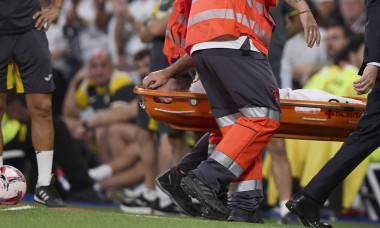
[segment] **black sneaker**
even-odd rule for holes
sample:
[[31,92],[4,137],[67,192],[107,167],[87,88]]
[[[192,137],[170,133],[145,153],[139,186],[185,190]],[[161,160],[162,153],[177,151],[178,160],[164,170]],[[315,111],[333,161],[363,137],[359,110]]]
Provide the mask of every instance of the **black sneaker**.
[[298,217],[290,213],[288,213],[278,221],[278,224],[291,225],[300,225],[298,218]]
[[183,177],[179,172],[176,167],[173,167],[167,171],[162,175],[156,178],[156,184],[164,193],[168,195],[175,204],[187,214],[193,216],[199,216],[202,214],[200,208],[194,205],[191,199],[181,187],[180,185]]
[[181,185],[182,189],[189,195],[196,199],[202,204],[203,208],[203,216],[207,219],[206,215],[210,218],[214,218],[217,220],[226,220],[228,217],[230,212],[224,203],[220,201],[216,193],[208,186],[202,182],[194,176],[190,175],[189,176],[182,178]]
[[36,186],[34,197],[34,200],[39,203],[47,206],[48,207],[65,207],[65,203],[64,202],[59,195],[52,183],[50,185],[46,186]]
[[156,200],[152,207],[152,213],[156,215],[180,215],[181,213],[181,212],[180,208],[173,203],[171,203],[168,205],[164,207],[161,207],[159,203],[159,200]]
[[156,201],[151,201],[147,200],[142,193],[139,197],[132,200],[129,200],[125,199],[120,205],[120,209],[124,212],[128,213],[143,214],[153,214],[153,210],[152,208],[155,203],[157,203],[158,199],[154,200]]
[[236,222],[240,222],[259,223],[264,223],[264,221],[255,213],[257,212],[249,212],[244,210],[238,209],[233,209],[232,208],[231,213],[227,221]]

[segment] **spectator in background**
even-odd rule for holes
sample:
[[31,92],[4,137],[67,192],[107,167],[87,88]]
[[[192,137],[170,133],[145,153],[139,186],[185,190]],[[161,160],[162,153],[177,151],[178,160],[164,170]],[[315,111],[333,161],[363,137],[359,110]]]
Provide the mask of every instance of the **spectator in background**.
[[[108,52],[104,51],[96,51],[92,56],[89,65],[89,70],[83,69],[75,76],[70,85],[65,99],[63,112],[65,120],[74,136],[79,140],[95,138],[97,143],[100,159],[103,163],[109,161],[120,152],[124,148],[112,148],[114,144],[109,134],[113,125],[125,125],[133,132],[135,126],[131,122],[136,118],[137,112],[137,103],[136,96],[133,92],[133,85],[132,81],[128,75],[115,69]],[[86,113],[80,111],[87,109]],[[87,148],[92,149],[90,144]],[[129,142],[133,142],[130,138]]]
[[328,19],[331,13],[332,13],[336,6],[336,4],[335,0],[312,0],[312,3],[315,4],[316,7],[321,18],[326,20],[327,19]]
[[[151,119],[144,110],[140,108],[137,121],[139,128],[137,132],[137,139],[141,146],[141,158],[146,169],[144,181],[145,188],[139,198],[130,202],[124,201],[120,208],[126,212],[139,212],[150,213],[152,210],[164,212],[178,212],[168,196],[160,191],[156,191],[155,183],[154,181],[157,176],[157,172],[161,173],[168,169],[174,164],[187,152],[189,148],[186,142],[183,132],[171,129],[166,123],[158,123]],[[111,0],[114,5],[115,12],[129,22],[138,33],[142,42],[147,42],[152,43],[150,67],[150,72],[165,68],[169,65],[166,57],[162,52],[164,44],[166,27],[170,17],[174,0],[164,1],[159,1],[156,5],[151,18],[145,25],[136,20],[130,12],[129,6],[124,0]],[[158,133],[159,149],[159,156],[157,156],[156,147],[154,140],[156,133]],[[157,165],[157,158],[159,161]]]
[[[309,80],[308,80],[304,86],[305,89],[310,89],[315,87],[314,81],[318,81],[318,85],[317,89],[320,89],[326,91],[326,87],[328,84],[340,70],[339,66],[334,63],[334,59],[343,49],[347,47],[351,39],[351,34],[350,30],[346,26],[338,24],[332,24],[327,28],[326,37],[327,53],[331,62],[330,64],[324,67]],[[309,87],[312,83],[313,87]]]
[[[140,145],[136,143],[131,143],[129,140],[135,141],[136,131],[136,127],[132,130],[125,125],[115,125],[110,131],[110,138],[114,140],[113,144],[123,143],[128,145],[118,146],[120,152],[120,155],[100,166],[89,170],[89,175],[98,182],[95,187],[103,191],[108,190],[107,194],[116,202],[119,202],[123,199],[119,196],[125,196],[129,190],[127,189],[135,186],[143,177],[145,169],[142,165],[140,154]],[[149,73],[150,55],[150,51],[146,49],[137,53],[134,58],[137,73],[142,77],[144,77]]]
[[365,27],[365,9],[364,0],[340,0],[339,7],[343,20],[344,24],[351,29],[352,32],[357,34],[362,33],[364,33]]

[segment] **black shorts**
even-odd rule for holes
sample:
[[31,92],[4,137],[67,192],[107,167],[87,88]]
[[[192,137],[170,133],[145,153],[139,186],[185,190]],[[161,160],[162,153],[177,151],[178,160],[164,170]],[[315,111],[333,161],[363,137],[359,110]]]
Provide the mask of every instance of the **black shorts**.
[[55,88],[52,75],[51,58],[46,35],[44,31],[39,31],[34,28],[24,33],[14,35],[0,36],[0,93],[12,88],[16,85],[16,91],[19,93],[51,93]]
[[[179,135],[183,135],[184,131],[171,128],[167,123],[154,120],[153,118],[149,116],[145,110],[139,105],[138,114],[136,123],[139,127],[150,131],[154,131],[160,133],[160,134],[165,133],[167,133],[171,136]],[[141,102],[141,98],[140,96],[139,103]]]

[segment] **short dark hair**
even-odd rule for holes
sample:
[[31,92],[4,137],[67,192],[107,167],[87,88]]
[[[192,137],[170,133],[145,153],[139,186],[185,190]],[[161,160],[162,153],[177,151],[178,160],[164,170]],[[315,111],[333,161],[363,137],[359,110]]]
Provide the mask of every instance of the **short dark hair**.
[[362,34],[358,34],[360,35],[355,35],[351,40],[347,46],[337,53],[337,54],[334,58],[334,63],[337,64],[341,61],[348,61],[349,59],[349,53],[352,52],[357,52],[362,44],[364,44],[364,35]]
[[332,21],[327,25],[326,29],[333,28],[340,28],[343,30],[343,34],[346,38],[350,38],[354,35],[353,34],[351,30],[348,26],[344,25],[344,24],[333,21]]
[[186,71],[186,72],[173,78],[177,79],[177,84],[180,91],[188,91],[194,78],[191,72],[190,71]]
[[143,59],[147,56],[150,56],[150,50],[148,49],[145,49],[141,50],[135,54],[133,59],[135,62]]

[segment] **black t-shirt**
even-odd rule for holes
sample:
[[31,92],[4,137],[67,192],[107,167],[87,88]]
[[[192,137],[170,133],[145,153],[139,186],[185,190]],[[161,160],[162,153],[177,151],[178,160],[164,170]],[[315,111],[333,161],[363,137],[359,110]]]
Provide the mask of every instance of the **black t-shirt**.
[[8,35],[17,34],[25,32],[29,30],[33,27],[35,20],[31,17],[38,11],[40,11],[40,0],[0,0],[0,35]]

